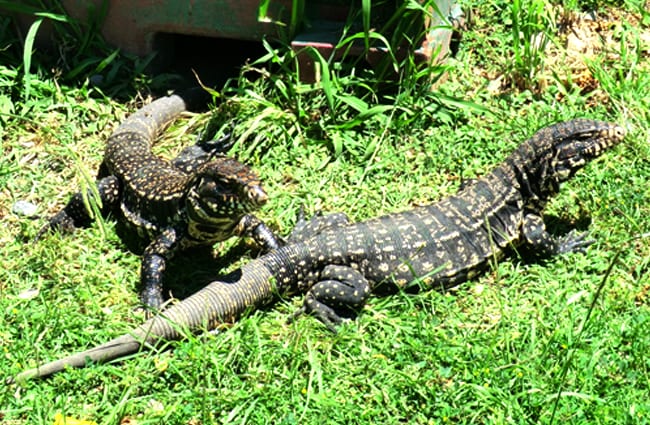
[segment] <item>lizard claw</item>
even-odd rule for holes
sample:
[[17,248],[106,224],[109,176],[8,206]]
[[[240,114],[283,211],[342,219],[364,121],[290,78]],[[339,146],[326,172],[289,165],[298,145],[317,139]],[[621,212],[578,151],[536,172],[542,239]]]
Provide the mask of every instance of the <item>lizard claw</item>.
[[588,234],[586,232],[582,233],[577,233],[574,229],[566,235],[558,240],[557,253],[562,254],[572,252],[576,252],[584,254],[588,246],[589,246],[596,241],[592,239],[586,239]]
[[324,324],[332,333],[336,334],[337,332],[336,326],[341,324],[343,320],[332,308],[316,300],[309,292],[305,297],[303,306],[298,309],[287,319],[287,323],[291,323],[298,317],[304,314],[308,314],[313,316]]
[[55,231],[59,231],[63,233],[72,233],[76,229],[75,220],[71,216],[67,214],[65,210],[62,210],[51,218],[47,223],[42,226],[34,238],[33,243],[38,242],[43,235],[49,232]]
[[161,293],[153,290],[146,290],[146,289],[142,291],[140,298],[141,304],[138,310],[142,310],[144,312],[146,319],[149,319],[162,309],[164,302],[163,298]]
[[286,323],[289,324],[293,323],[298,317],[306,313],[306,309],[305,309],[304,305],[297,309],[287,318]]
[[210,153],[211,157],[220,154],[225,154],[229,149],[233,147],[236,141],[231,131],[227,133],[223,136],[217,139],[210,140],[206,141],[200,141],[195,144],[200,147],[205,151]]

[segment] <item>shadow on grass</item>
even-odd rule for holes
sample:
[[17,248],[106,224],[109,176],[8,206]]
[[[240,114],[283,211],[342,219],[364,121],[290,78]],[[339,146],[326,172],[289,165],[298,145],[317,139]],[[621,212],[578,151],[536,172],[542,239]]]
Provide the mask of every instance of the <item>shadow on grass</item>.
[[[219,243],[212,247],[197,247],[176,253],[172,259],[167,261],[164,277],[164,283],[163,296],[167,299],[172,294],[174,298],[183,299],[191,295],[206,286],[213,281],[222,277],[242,258],[255,257],[259,254],[253,246],[249,245],[245,239],[240,239],[229,248],[224,248]],[[136,233],[119,223],[116,223],[116,233],[126,248],[134,255],[141,256],[147,245],[145,241],[138,237]],[[141,290],[142,286],[138,283],[137,290]]]
[[218,246],[214,249],[208,248],[197,248],[178,253],[170,262],[165,273],[164,284],[164,296],[169,297],[170,292],[175,298],[183,299],[193,294],[214,281],[224,277],[236,262],[243,258],[253,257],[257,255],[243,239],[229,249],[221,251]]

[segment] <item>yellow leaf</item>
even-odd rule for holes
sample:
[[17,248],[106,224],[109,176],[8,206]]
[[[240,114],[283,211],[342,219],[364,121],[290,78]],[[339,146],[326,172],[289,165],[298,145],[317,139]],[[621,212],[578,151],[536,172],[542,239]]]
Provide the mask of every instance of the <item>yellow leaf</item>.
[[69,417],[65,417],[59,412],[57,412],[54,417],[54,425],[97,425],[97,423],[93,421],[82,420]]
[[154,361],[155,366],[158,371],[160,372],[164,372],[168,368],[169,364],[167,360],[165,359],[160,360],[162,359],[155,358]]

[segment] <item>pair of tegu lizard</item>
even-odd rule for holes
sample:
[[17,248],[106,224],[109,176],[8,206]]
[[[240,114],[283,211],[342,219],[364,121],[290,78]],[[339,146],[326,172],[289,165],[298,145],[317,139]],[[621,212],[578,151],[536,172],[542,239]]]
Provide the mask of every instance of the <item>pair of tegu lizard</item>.
[[[374,288],[389,280],[401,287],[416,277],[446,288],[467,279],[483,268],[491,258],[509,246],[527,243],[544,255],[583,250],[592,242],[572,232],[563,238],[556,238],[546,232],[540,214],[549,197],[558,191],[559,183],[568,179],[590,159],[622,140],[625,131],[617,124],[581,119],[553,125],[539,131],[485,178],[467,183],[457,194],[431,206],[350,225],[343,215],[316,216],[310,222],[300,219],[286,243],[294,248],[281,248],[285,243],[251,212],[266,202],[267,196],[258,178],[249,167],[223,154],[230,146],[227,140],[199,143],[185,149],[173,160],[167,161],[152,154],[151,145],[164,127],[187,108],[183,98],[174,94],[158,99],[129,116],[109,138],[97,182],[102,214],[112,213],[148,241],[141,263],[141,302],[155,312],[163,303],[163,274],[166,264],[176,253],[195,246],[209,246],[234,236],[252,236],[264,252],[275,252],[264,265],[282,286],[297,288],[306,294],[302,311],[311,312],[333,330],[340,321],[339,308],[360,308]],[[77,193],[39,232],[38,237],[48,230],[68,230],[89,225],[92,221],[81,194]]]

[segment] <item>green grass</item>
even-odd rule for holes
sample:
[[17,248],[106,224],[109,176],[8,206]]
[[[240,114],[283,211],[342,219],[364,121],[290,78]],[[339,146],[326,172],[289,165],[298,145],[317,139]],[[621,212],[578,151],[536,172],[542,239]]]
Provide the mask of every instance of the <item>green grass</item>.
[[[613,120],[630,128],[625,143],[588,166],[566,185],[547,209],[553,231],[588,230],[596,242],[585,255],[574,254],[539,262],[511,256],[485,274],[447,293],[431,291],[372,299],[357,318],[332,335],[316,320],[304,317],[288,326],[286,319],[302,302],[297,296],[248,314],[229,329],[170,344],[171,350],[140,353],[122,362],[70,371],[20,386],[0,386],[0,424],[52,424],[56,413],[103,424],[320,423],[650,424],[650,237],[650,125],[648,25],[621,24],[614,34],[615,46],[587,65],[600,84],[587,92],[570,79],[552,80],[569,70],[538,68],[551,83],[494,93],[487,90],[491,78],[510,73],[506,60],[512,56],[512,30],[496,11],[508,11],[505,1],[476,7],[475,26],[466,34],[458,57],[447,62],[447,79],[432,92],[416,84],[412,69],[396,89],[370,71],[331,64],[329,79],[314,87],[300,85],[291,70],[292,58],[281,48],[247,69],[258,79],[238,78],[221,90],[223,101],[214,113],[179,120],[155,149],[168,156],[194,140],[194,134],[207,127],[206,137],[229,130],[234,118],[237,144],[231,153],[256,167],[272,199],[259,215],[284,234],[290,230],[301,204],[309,211],[344,211],[356,220],[432,202],[456,190],[461,179],[483,175],[536,130],[547,123],[578,117]],[[156,81],[140,75],[134,59],[119,54],[100,72],[96,65],[111,57],[111,50],[90,39],[85,54],[68,63],[58,60],[58,79],[38,54],[32,60],[27,95],[23,49],[5,32],[0,70],[0,219],[0,378],[105,341],[124,332],[143,319],[136,311],[139,261],[116,236],[112,220],[66,237],[52,235],[34,245],[31,241],[46,217],[61,207],[86,177],[94,175],[109,132],[138,104],[133,90],[152,87]],[[222,271],[181,259],[170,272],[173,285],[193,284]],[[123,77],[103,88],[91,87],[86,78],[113,69]],[[18,199],[38,205],[38,220],[11,212]],[[640,3],[628,2],[614,10],[639,13]],[[214,247],[222,255],[237,243],[231,241]],[[84,70],[68,79],[71,68]],[[117,103],[112,97],[135,99]],[[3,28],[13,28],[1,17]]]

